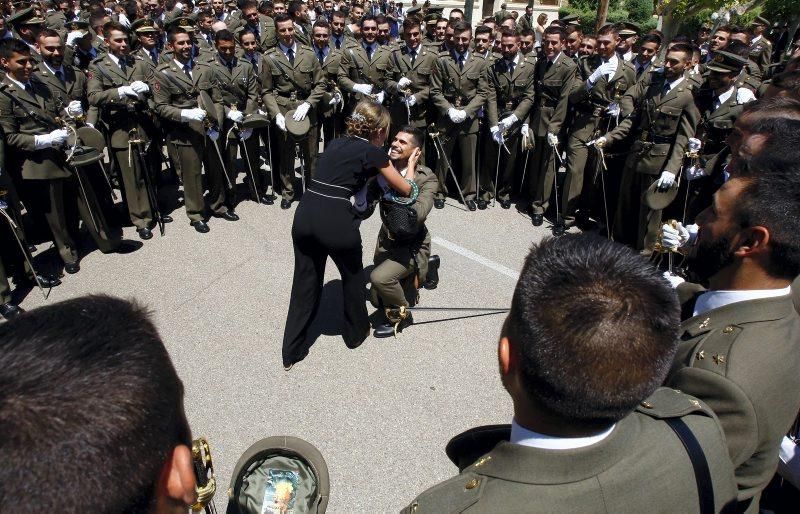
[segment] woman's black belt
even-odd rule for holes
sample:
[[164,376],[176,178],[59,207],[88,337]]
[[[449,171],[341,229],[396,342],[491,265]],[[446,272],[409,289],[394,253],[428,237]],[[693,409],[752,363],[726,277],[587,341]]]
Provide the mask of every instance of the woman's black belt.
[[316,179],[312,179],[308,191],[324,197],[344,200],[349,202],[352,195],[349,189],[342,186],[338,186],[322,182]]

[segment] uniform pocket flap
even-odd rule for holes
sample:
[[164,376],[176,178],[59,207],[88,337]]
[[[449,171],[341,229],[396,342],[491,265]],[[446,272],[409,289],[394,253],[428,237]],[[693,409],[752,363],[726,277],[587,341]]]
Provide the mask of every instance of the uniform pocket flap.
[[666,105],[659,108],[659,112],[672,117],[679,117],[683,109]]

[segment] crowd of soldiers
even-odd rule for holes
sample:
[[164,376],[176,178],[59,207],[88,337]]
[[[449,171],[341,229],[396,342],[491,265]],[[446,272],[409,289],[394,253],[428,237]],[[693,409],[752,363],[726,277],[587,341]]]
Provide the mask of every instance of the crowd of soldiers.
[[[53,0],[35,4],[4,5],[0,59],[4,75],[0,89],[0,120],[6,149],[0,191],[4,221],[0,234],[10,275],[48,288],[59,283],[58,277],[35,273],[30,256],[37,243],[52,240],[68,274],[80,271],[76,235],[82,225],[103,253],[132,251],[131,242],[121,240],[119,226],[132,223],[142,241],[151,239],[156,226],[163,234],[182,188],[186,215],[197,233],[209,232],[208,217],[237,222],[236,203],[247,199],[271,205],[280,193],[280,207],[288,210],[313,175],[320,148],[344,133],[344,120],[355,103],[367,97],[390,108],[393,128],[410,125],[426,133],[425,161],[439,179],[433,206],[442,209],[449,194],[472,212],[497,204],[529,213],[536,227],[551,213],[555,234],[571,227],[596,228],[647,253],[653,248],[663,212],[689,223],[725,178],[726,138],[743,105],[760,95],[797,94],[796,57],[769,81],[783,52],[774,52],[764,33],[770,22],[758,17],[747,29],[725,26],[701,30],[696,40],[680,35],[667,42],[657,30],[643,35],[635,24],[606,24],[594,35],[584,35],[575,16],[558,19],[539,32],[530,6],[522,16],[502,10],[472,29],[459,8],[442,17],[442,8],[394,3],[292,2],[132,0],[115,4],[94,0],[80,4]],[[12,314],[5,269],[0,267],[0,306]]]

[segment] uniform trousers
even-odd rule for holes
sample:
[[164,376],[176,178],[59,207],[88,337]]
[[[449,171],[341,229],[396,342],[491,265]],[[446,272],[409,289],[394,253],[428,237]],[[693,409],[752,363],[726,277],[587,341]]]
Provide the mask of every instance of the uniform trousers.
[[[65,192],[66,198],[76,197],[75,207],[78,215],[100,251],[104,253],[112,253],[119,247],[120,239],[114,236],[101,202],[98,196],[90,174],[97,174],[102,173],[96,164],[91,166],[74,168],[75,175],[65,183]],[[77,227],[77,220],[73,213],[68,217],[71,221],[70,226]]]
[[30,203],[26,203],[43,214],[50,229],[53,240],[64,264],[78,262],[78,254],[76,245],[68,229],[65,206],[65,189],[69,187],[68,181],[72,178],[59,178],[55,179],[24,179],[24,187],[25,195]]
[[282,184],[282,198],[291,201],[296,199],[294,188],[294,178],[295,174],[294,165],[297,154],[295,146],[299,147],[303,165],[302,169],[307,184],[314,175],[319,149],[319,125],[312,125],[304,138],[298,141],[288,133],[275,128],[279,136],[281,153],[280,164],[280,176]]
[[351,348],[359,346],[367,336],[370,328],[364,295],[366,284],[362,260],[362,243],[359,229],[360,221],[353,214],[349,200],[338,198],[329,198],[310,192],[302,198],[295,214],[292,232],[295,261],[294,274],[288,314],[284,333],[282,354],[285,366],[302,360],[307,354],[313,342],[307,339],[308,330],[319,308],[327,258],[331,257],[341,274],[343,291],[344,328],[342,335],[346,345]]
[[[535,146],[529,162],[527,173],[530,177],[529,181],[531,198],[533,199],[532,208],[534,214],[544,214],[548,209],[554,182],[557,178],[555,172],[555,162],[556,158],[551,146],[548,143],[546,137],[535,136],[534,141]],[[559,208],[561,205],[561,198],[559,198]]]
[[139,162],[132,162],[136,158],[130,155],[128,147],[126,147],[112,149],[115,158],[120,170],[123,182],[124,193],[131,221],[136,228],[149,228],[152,223],[153,217],[142,170]]
[[2,260],[0,260],[0,305],[8,304],[11,300],[11,290]]
[[[226,170],[231,184],[235,190],[239,171],[236,165],[240,150],[244,167],[245,177],[244,181],[253,198],[258,202],[264,190],[263,183],[263,178],[260,172],[260,151],[258,135],[254,133],[242,144],[237,137],[232,137],[228,139],[223,155],[226,160]],[[234,208],[237,200],[233,191],[227,197],[227,205],[230,210]],[[246,158],[249,157],[249,166]],[[246,153],[242,147],[246,147]],[[254,182],[256,189],[254,191]]]
[[186,212],[190,221],[204,221],[205,214],[204,191],[202,175],[202,169],[205,169],[209,193],[209,202],[211,211],[217,214],[222,214],[228,211],[226,204],[226,193],[227,187],[220,163],[219,157],[211,145],[216,144],[207,137],[191,137],[191,144],[176,144],[172,142],[177,159],[176,164],[183,183]]
[[653,248],[661,225],[662,210],[650,210],[642,200],[642,195],[659,176],[636,172],[635,167],[627,166],[623,172],[621,186],[621,192],[616,213],[613,229],[614,238],[618,242],[629,245],[639,250]]
[[[589,162],[590,148],[585,144],[595,138],[598,123],[603,121],[602,118],[596,118],[590,115],[578,114],[574,119],[568,140],[566,152],[567,158],[566,175],[561,196],[562,217],[567,225],[573,223],[575,213],[582,201],[581,197],[586,187],[586,194],[583,203],[588,206],[594,204],[594,195],[597,191],[592,185],[595,177],[594,168],[586,170]],[[595,164],[594,158],[590,164]]]
[[415,296],[417,288],[413,279],[418,276],[421,282],[427,274],[430,251],[430,243],[424,242],[420,244],[398,245],[393,244],[389,247],[386,236],[388,232],[382,227],[374,257],[375,266],[370,275],[371,291],[371,302],[377,308],[382,304],[387,307],[409,306],[407,291]]
[[[455,172],[454,159],[454,149],[458,148],[460,159],[460,170],[456,172],[460,188],[465,200],[474,200],[476,196],[475,172],[476,146],[478,142],[478,133],[465,133],[451,127],[449,132],[440,136],[444,152]],[[435,198],[442,199],[446,198],[448,194],[446,183],[450,173],[443,157],[440,157],[436,166],[436,174],[439,181],[439,189],[435,194]],[[460,199],[460,195],[455,196]]]

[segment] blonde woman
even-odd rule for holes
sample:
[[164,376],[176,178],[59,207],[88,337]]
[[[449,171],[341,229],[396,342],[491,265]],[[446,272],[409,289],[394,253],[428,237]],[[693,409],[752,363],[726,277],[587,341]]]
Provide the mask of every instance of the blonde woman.
[[342,277],[345,325],[342,335],[346,345],[352,349],[358,347],[368,335],[370,328],[365,302],[366,278],[363,273],[361,236],[359,230],[360,220],[350,199],[372,178],[381,175],[399,196],[414,198],[418,191],[413,180],[419,152],[410,159],[405,178],[393,167],[383,146],[388,135],[390,119],[387,109],[369,100],[358,102],[347,122],[347,135],[332,142],[320,157],[315,174],[295,213],[292,234],[295,258],[294,276],[282,350],[284,369],[288,371],[296,363],[305,358],[313,342],[307,339],[307,333],[319,306],[327,257],[331,256]]

